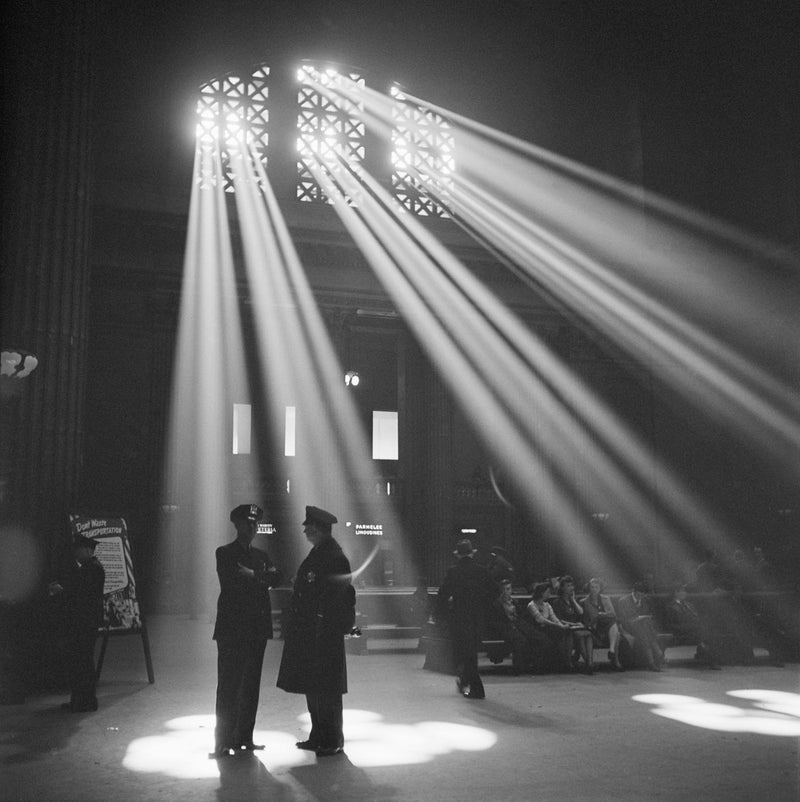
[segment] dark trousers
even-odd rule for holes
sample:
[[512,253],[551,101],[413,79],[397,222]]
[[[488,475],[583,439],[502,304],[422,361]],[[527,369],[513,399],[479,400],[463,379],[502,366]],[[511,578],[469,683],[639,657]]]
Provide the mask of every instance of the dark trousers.
[[343,728],[343,711],[342,694],[330,693],[317,693],[315,694],[306,694],[307,707],[311,718],[311,731],[308,739],[318,748],[339,748],[344,745]]
[[658,635],[650,618],[639,621],[627,622],[624,627],[633,637],[633,651],[636,664],[650,666],[659,664],[664,657],[658,642]]
[[222,749],[252,743],[253,733],[258,705],[263,659],[267,639],[256,639],[250,640],[226,639],[217,641],[218,653],[218,681],[216,699],[215,749]]
[[77,628],[69,640],[68,649],[70,698],[70,705],[73,710],[80,711],[97,710],[96,685],[96,671],[94,659],[94,653],[97,628],[92,625]]
[[470,694],[476,696],[484,696],[484,687],[478,672],[478,654],[479,634],[477,621],[466,620],[453,623],[452,631],[454,662],[458,676],[462,684],[469,687]]

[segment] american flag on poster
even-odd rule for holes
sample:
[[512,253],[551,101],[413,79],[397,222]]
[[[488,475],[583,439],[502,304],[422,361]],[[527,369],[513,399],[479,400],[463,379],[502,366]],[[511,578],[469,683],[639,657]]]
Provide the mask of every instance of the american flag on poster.
[[80,535],[94,539],[98,543],[94,553],[105,569],[105,620],[103,628],[113,631],[135,631],[141,628],[141,614],[137,597],[132,557],[126,524],[124,518],[101,518],[86,516],[70,515],[70,523],[73,534]]

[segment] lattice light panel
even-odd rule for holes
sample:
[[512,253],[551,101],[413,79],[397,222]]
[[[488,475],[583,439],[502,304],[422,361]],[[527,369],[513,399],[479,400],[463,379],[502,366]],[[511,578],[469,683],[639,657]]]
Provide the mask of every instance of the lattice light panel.
[[441,199],[446,199],[447,189],[451,184],[449,177],[455,170],[454,141],[452,130],[447,122],[438,114],[409,101],[398,87],[391,86],[391,95],[396,101],[392,106],[392,187],[395,198],[409,211],[420,216],[447,218],[449,214],[445,206],[431,196],[435,194]]
[[210,81],[201,87],[197,107],[196,143],[201,156],[199,160],[200,172],[197,179],[203,188],[219,186],[221,182],[225,192],[234,193],[233,171],[231,164],[231,157],[241,153],[251,160],[258,160],[266,167],[267,158],[269,114],[268,105],[269,66],[261,65],[245,78],[232,75]]
[[304,64],[299,70],[297,139],[298,161],[297,199],[304,202],[320,203],[331,202],[326,196],[314,175],[312,167],[316,166],[327,170],[334,177],[340,172],[343,159],[356,175],[361,175],[365,151],[365,124],[356,116],[363,106],[359,102],[333,94],[328,95],[323,91],[327,87],[332,87],[343,77],[358,87],[364,87],[365,79],[354,73],[340,73],[332,69],[321,70],[310,64]]

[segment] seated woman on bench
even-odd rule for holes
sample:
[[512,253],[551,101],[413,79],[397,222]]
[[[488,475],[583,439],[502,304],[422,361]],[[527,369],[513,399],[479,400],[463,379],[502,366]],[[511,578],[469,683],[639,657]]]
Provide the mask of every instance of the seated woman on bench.
[[572,670],[572,655],[573,645],[570,627],[556,616],[551,606],[548,602],[551,592],[549,583],[536,584],[533,589],[531,602],[527,605],[526,616],[531,619],[541,632],[546,635],[550,643],[550,653],[556,652],[562,670]]
[[[572,661],[572,654],[576,651],[583,660],[583,672],[589,675],[593,675],[593,641],[592,634],[584,622],[584,611],[575,594],[575,582],[571,576],[565,575],[560,579],[558,596],[553,601],[552,607],[556,616],[569,627],[572,645],[569,660]],[[575,665],[570,661],[569,668],[574,671]]]
[[617,671],[625,671],[619,659],[619,647],[621,636],[616,620],[616,614],[611,600],[608,596],[601,593],[602,585],[601,580],[597,578],[590,578],[588,585],[588,595],[582,599],[580,603],[583,608],[583,619],[592,634],[594,647],[607,647],[609,661],[613,669]]
[[547,638],[531,621],[519,615],[512,594],[512,583],[510,579],[501,580],[501,592],[492,605],[489,623],[489,634],[504,640],[511,648],[513,670],[517,673],[533,670],[540,674],[543,670],[543,657],[549,645]]

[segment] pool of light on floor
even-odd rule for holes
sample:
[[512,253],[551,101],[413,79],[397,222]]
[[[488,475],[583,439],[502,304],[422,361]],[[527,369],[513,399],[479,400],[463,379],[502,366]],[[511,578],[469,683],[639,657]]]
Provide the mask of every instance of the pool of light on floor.
[[[344,725],[347,758],[355,766],[361,768],[425,763],[441,756],[460,751],[482,751],[490,749],[497,741],[496,734],[483,728],[442,721],[425,721],[394,725],[378,713],[361,710],[344,710]],[[134,740],[129,745],[122,763],[127,769],[138,772],[159,773],[178,778],[211,778],[220,776],[217,761],[207,758],[213,745],[214,715],[191,715],[165,721],[159,733]],[[269,772],[274,773],[317,761],[315,754],[295,748],[296,736],[274,730],[257,730],[254,734],[254,741],[265,745],[265,750],[254,753]],[[299,718],[308,725],[308,714]]]
[[750,703],[746,706],[729,703],[712,702],[696,697],[671,694],[643,694],[632,697],[634,701],[652,705],[654,714],[692,726],[725,732],[751,733],[764,735],[790,737],[800,736],[800,694],[764,689],[729,690],[726,695]]

